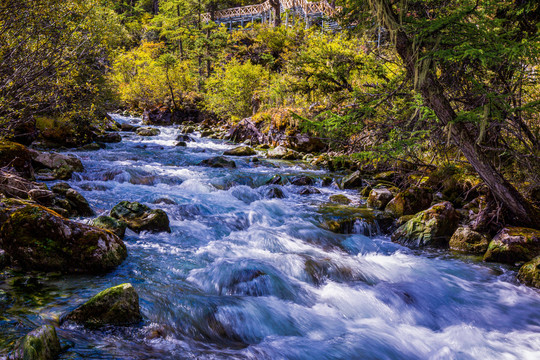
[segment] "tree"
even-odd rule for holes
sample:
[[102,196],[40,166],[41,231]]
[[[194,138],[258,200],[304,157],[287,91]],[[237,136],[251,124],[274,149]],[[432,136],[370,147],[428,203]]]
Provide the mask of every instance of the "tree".
[[529,166],[537,169],[540,162],[538,139],[538,124],[524,119],[525,112],[533,110],[538,111],[538,101],[524,103],[528,80],[535,75],[530,70],[537,62],[539,52],[538,41],[539,32],[536,21],[540,14],[540,7],[536,1],[507,1],[482,2],[470,0],[451,1],[439,0],[428,0],[408,2],[389,0],[370,0],[366,1],[350,0],[348,4],[350,10],[358,15],[358,10],[364,10],[363,14],[371,12],[378,23],[383,25],[390,35],[390,40],[401,58],[409,76],[426,103],[435,113],[441,125],[490,189],[493,195],[506,207],[515,222],[535,227],[539,227],[539,213],[507,179],[497,163],[504,153],[519,154],[519,161],[527,161]]

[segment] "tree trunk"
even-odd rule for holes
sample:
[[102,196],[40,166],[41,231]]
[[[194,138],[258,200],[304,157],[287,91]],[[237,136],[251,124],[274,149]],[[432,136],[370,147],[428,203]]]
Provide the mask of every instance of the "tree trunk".
[[281,24],[281,10],[280,1],[278,0],[270,0],[270,4],[274,10],[274,22],[273,26],[275,27],[279,27]]
[[153,14],[156,15],[159,13],[159,0],[153,0],[152,7]]
[[[450,102],[444,94],[444,89],[432,72],[428,71],[424,81],[419,86],[419,91],[429,107],[433,110],[443,126],[450,124],[451,138],[458,146],[466,158],[489,188],[493,194],[511,213],[514,222],[533,227],[539,227],[539,214],[534,208],[502,175],[496,168],[490,158],[484,154],[464,124],[460,122],[454,122],[456,114]],[[384,14],[380,19],[391,32],[395,34],[395,46],[398,53],[405,65],[409,76],[414,79],[416,60],[413,49],[412,43],[407,35],[400,27],[396,16],[387,0],[371,1],[377,7],[376,12]]]

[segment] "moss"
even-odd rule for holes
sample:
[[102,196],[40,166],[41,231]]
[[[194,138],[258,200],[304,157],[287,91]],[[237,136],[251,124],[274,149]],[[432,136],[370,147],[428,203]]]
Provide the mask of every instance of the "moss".
[[110,216],[125,223],[127,227],[137,232],[146,231],[158,232],[165,231],[170,232],[169,220],[167,215],[164,211],[159,209],[153,210],[147,206],[137,202],[132,202],[122,201],[113,208],[110,213]]
[[432,194],[429,188],[410,188],[396,195],[386,206],[385,210],[396,217],[400,217],[404,215],[410,215],[418,213],[418,212],[429,208],[432,200]]
[[34,179],[34,171],[32,165],[32,161],[30,153],[26,147],[17,143],[9,141],[0,141],[0,168],[7,167],[21,176],[28,179]]
[[455,231],[450,240],[449,245],[452,250],[468,253],[477,254],[484,254],[488,248],[489,243],[489,239],[484,235],[474,231],[469,228],[464,227],[460,227]]
[[537,256],[532,260],[524,264],[520,269],[518,273],[518,279],[527,285],[535,287],[540,289],[540,256]]
[[490,243],[487,251],[484,256],[484,261],[491,261],[512,264],[519,262],[531,260],[540,254],[540,230],[520,227],[508,227],[500,231]]
[[351,200],[347,197],[345,195],[339,194],[335,194],[337,195],[333,195],[329,198],[331,202],[347,205],[351,203]]
[[8,359],[13,360],[55,360],[61,351],[60,343],[54,327],[49,325],[45,325],[36,329],[29,333],[22,339],[16,343],[14,351],[10,355]]

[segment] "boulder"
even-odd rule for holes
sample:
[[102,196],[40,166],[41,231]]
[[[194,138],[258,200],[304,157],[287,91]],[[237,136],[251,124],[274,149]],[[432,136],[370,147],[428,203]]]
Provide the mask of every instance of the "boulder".
[[385,208],[385,210],[397,218],[406,215],[412,215],[417,213],[430,207],[433,198],[430,189],[418,187],[413,187],[401,192],[388,202]]
[[377,188],[379,189],[374,189],[370,191],[367,201],[367,205],[372,208],[379,210],[384,209],[390,200],[392,200],[393,196],[392,192],[386,188]]
[[193,142],[194,140],[188,135],[185,134],[181,134],[177,136],[176,141],[185,142]]
[[199,122],[203,120],[207,117],[207,114],[199,109],[196,104],[183,102],[181,105],[182,109],[173,109],[163,106],[158,106],[151,109],[146,109],[143,113],[142,119],[144,124],[151,125],[162,125],[166,126],[175,124],[179,124],[191,121],[195,122]]
[[29,150],[24,145],[9,141],[0,141],[0,168],[13,173],[26,179],[34,180],[34,169],[32,163],[32,158]]
[[518,279],[527,285],[535,287],[540,289],[540,256],[538,256],[526,263],[521,267],[518,273]]
[[264,193],[264,195],[265,197],[270,199],[277,198],[282,199],[280,198],[285,198],[285,194],[283,192],[280,187],[276,186],[270,186]]
[[234,161],[230,160],[227,159],[222,156],[216,156],[218,157],[214,157],[201,161],[199,165],[201,165],[216,168],[236,168],[236,164]]
[[137,130],[139,127],[140,126],[136,126],[128,123],[123,122],[125,123],[121,123],[121,131],[129,132],[133,132]]
[[317,212],[321,214],[320,223],[320,227],[331,231],[335,233],[345,234],[356,233],[360,233],[364,235],[371,236],[381,232],[386,234],[392,225],[393,219],[387,214],[381,211],[360,207],[349,206],[345,205],[327,204],[320,207]]
[[0,228],[0,247],[8,253],[12,260],[16,261],[21,267],[32,270],[59,271],[69,273],[103,273],[116,267],[127,257],[127,251],[125,245],[116,235],[102,229],[68,220],[49,209],[20,200],[6,199],[0,201],[0,212],[5,219]]
[[48,190],[35,188],[29,191],[28,192],[28,197],[32,200],[41,205],[48,206],[53,205],[55,201],[55,194],[51,191]]
[[171,232],[169,225],[169,220],[167,215],[163,210],[157,209],[152,209],[145,205],[137,202],[122,201],[113,208],[110,213],[110,216],[116,219],[123,221],[127,226],[127,227],[136,232],[146,231],[155,232]]
[[414,248],[429,246],[442,247],[448,246],[449,240],[458,226],[459,216],[450,202],[444,202],[435,205],[417,214],[403,225],[396,230],[392,235],[392,241]]
[[266,135],[261,132],[250,118],[247,118],[242,120],[235,126],[230,129],[227,135],[228,139],[235,142],[241,142],[249,140],[251,144],[260,144],[264,143],[266,139]]
[[300,191],[300,195],[304,195],[319,194],[321,193],[317,188],[309,186],[307,186],[301,189],[303,190]]
[[175,146],[178,147],[187,147],[187,143],[183,141],[180,141],[176,143]]
[[97,151],[105,148],[106,146],[105,144],[93,142],[82,146],[78,148],[78,150],[87,151]]
[[155,136],[159,135],[161,132],[160,130],[156,128],[144,127],[140,127],[136,129],[136,133],[137,135],[146,137]]
[[251,147],[247,146],[240,146],[233,149],[228,150],[223,153],[223,155],[234,156],[249,156],[256,155],[256,152]]
[[493,239],[489,244],[488,248],[484,256],[484,261],[512,264],[529,261],[540,255],[540,230],[520,227],[508,227],[501,230]]
[[484,254],[488,248],[489,240],[487,236],[477,232],[468,227],[459,227],[454,233],[451,238],[449,244],[450,248],[453,250],[469,253],[478,254]]
[[267,184],[280,185],[284,185],[288,183],[288,179],[284,176],[277,174],[273,176],[265,183]]
[[1,170],[0,171],[0,193],[7,197],[13,197],[23,199],[29,199],[29,192],[33,190],[42,190],[46,192],[47,188],[44,184],[33,182],[17,175]]
[[203,137],[209,137],[215,134],[214,130],[210,129],[202,129],[200,132],[200,136]]
[[126,283],[105,290],[99,293],[67,315],[64,320],[68,320],[83,324],[88,327],[95,328],[107,325],[124,326],[136,324],[142,320],[139,303],[139,297],[132,285],[128,283]]
[[32,151],[32,159],[36,169],[44,169],[42,168],[53,170],[54,178],[61,180],[69,180],[72,176],[73,172],[82,172],[84,169],[81,160],[74,156],[55,153]]
[[268,151],[267,156],[269,158],[273,159],[294,160],[301,158],[301,157],[296,151],[286,148],[285,147],[280,145],[273,149]]
[[347,205],[351,203],[351,200],[347,197],[345,195],[339,194],[335,194],[337,195],[333,195],[329,198],[331,202],[340,204]]
[[292,149],[299,152],[309,153],[316,152],[320,152],[324,150],[327,146],[324,142],[317,138],[308,135],[304,133],[300,133],[288,138],[288,146]]
[[14,349],[8,356],[8,360],[56,360],[61,351],[61,346],[54,327],[50,325],[43,325],[29,333],[21,339],[16,342]]
[[301,186],[309,186],[314,184],[314,179],[308,176],[300,175],[302,176],[296,176],[291,179],[290,178],[290,183],[294,185]]
[[362,186],[363,186],[364,181],[363,180],[362,173],[359,171],[355,171],[355,172],[349,175],[342,179],[341,186],[344,189],[349,189],[358,188]]
[[94,141],[104,143],[117,143],[122,141],[122,139],[121,135],[115,132],[106,132],[102,134],[96,134],[94,137]]
[[62,213],[69,217],[73,217],[80,216],[85,217],[92,216],[95,214],[86,199],[79,193],[75,190],[71,188],[69,184],[62,182],[51,187],[52,192],[56,194],[54,203],[54,207],[63,209]]
[[110,216],[100,216],[92,221],[92,225],[96,227],[111,231],[121,239],[124,239],[125,233],[127,226],[123,221],[120,221]]

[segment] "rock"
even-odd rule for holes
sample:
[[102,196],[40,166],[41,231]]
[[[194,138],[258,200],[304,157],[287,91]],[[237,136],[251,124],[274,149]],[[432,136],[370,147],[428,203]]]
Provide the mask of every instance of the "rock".
[[70,185],[64,182],[60,182],[51,187],[51,189],[56,195],[54,203],[54,206],[64,209],[67,217],[73,217],[80,216],[85,217],[92,216],[95,214],[86,199],[79,193],[75,190],[70,187]]
[[459,227],[454,233],[451,238],[449,244],[450,248],[453,250],[469,253],[478,254],[484,254],[488,247],[489,241],[488,237],[475,231],[468,227]]
[[417,214],[403,225],[396,230],[392,235],[392,241],[397,242],[412,248],[416,248],[428,246],[443,247],[448,246],[448,242],[458,225],[459,216],[450,202],[444,202],[435,205]]
[[309,186],[306,186],[308,187],[304,187],[300,192],[300,195],[304,195],[319,194],[321,193],[317,188]]
[[122,139],[121,135],[115,132],[107,132],[102,134],[98,134],[94,136],[94,141],[104,143],[117,143],[122,141]]
[[140,127],[127,123],[121,123],[121,131],[129,132],[133,132],[137,130]]
[[251,118],[247,118],[242,120],[235,126],[230,129],[227,135],[227,138],[232,141],[240,143],[249,140],[251,144],[260,144],[264,143],[266,139],[266,135],[261,132],[257,127],[254,122],[251,121]]
[[0,228],[0,247],[6,251],[14,261],[24,268],[33,270],[56,271],[76,273],[103,273],[116,267],[127,257],[127,251],[125,245],[117,236],[107,231],[91,226],[71,221],[46,208],[19,200],[5,199],[0,202],[0,211],[6,219]]
[[4,250],[0,249],[0,271],[2,270],[7,266],[9,262],[9,258],[7,254]]
[[21,339],[16,342],[14,349],[8,357],[8,360],[56,360],[61,351],[61,346],[54,327],[50,325],[43,325],[29,333]]
[[14,174],[1,170],[0,171],[0,193],[7,197],[12,197],[24,199],[28,199],[30,197],[29,192],[33,190],[46,190],[47,188],[44,184],[36,183]]
[[36,121],[34,117],[30,117],[23,119],[11,120],[0,125],[0,133],[8,135],[7,138],[12,141],[26,146],[30,145],[36,139],[38,135],[38,131],[36,125]]
[[0,141],[0,168],[13,173],[23,178],[33,180],[34,178],[34,169],[32,165],[32,158],[29,150],[24,145],[9,141]]
[[176,143],[175,146],[178,147],[187,147],[187,143],[183,141],[180,141]]
[[236,165],[234,161],[230,160],[227,159],[221,156],[216,156],[218,157],[215,157],[203,160],[199,165],[202,165],[215,168],[236,168]]
[[194,140],[188,135],[185,134],[181,134],[177,136],[176,141],[185,142],[193,142]]
[[123,221],[120,221],[110,216],[100,216],[92,221],[92,225],[96,227],[111,231],[121,239],[124,239],[125,233],[127,226]]
[[385,182],[393,182],[400,177],[398,172],[396,171],[385,171],[387,172],[382,172],[377,174],[372,178],[375,180],[377,180]]
[[349,175],[342,179],[341,186],[344,189],[349,189],[358,188],[362,186],[364,182],[363,180],[362,173],[359,171],[355,171],[355,172]]
[[345,195],[339,194],[335,194],[337,195],[333,195],[329,198],[331,202],[347,205],[351,203],[351,200],[347,197]]
[[280,185],[284,185],[288,183],[288,179],[282,175],[276,174],[270,179],[265,183],[267,184]]
[[171,232],[169,225],[169,220],[167,215],[163,210],[157,209],[152,209],[147,206],[137,202],[122,201],[113,208],[110,213],[110,216],[126,223],[127,227],[136,232],[146,231],[155,232]]
[[79,150],[86,151],[97,151],[105,148],[106,146],[103,144],[93,142],[89,144],[87,144],[85,145],[80,147]]
[[267,156],[269,158],[275,159],[290,160],[295,160],[300,158],[300,156],[296,151],[289,149],[286,148],[280,145],[280,146],[268,151]]
[[209,137],[214,134],[214,131],[211,129],[204,129],[200,131],[200,136],[203,137]]
[[432,200],[432,194],[430,190],[426,188],[414,187],[401,192],[397,195],[386,205],[385,210],[397,218],[402,216],[415,214],[430,207]]
[[223,153],[223,155],[234,156],[249,156],[256,155],[256,151],[251,148],[252,147],[246,146],[240,146],[233,149],[228,150]]
[[285,198],[285,196],[283,192],[280,187],[276,186],[271,186],[265,191],[264,195],[265,197],[270,199],[277,198],[282,199],[280,198]]
[[141,127],[136,129],[136,134],[140,136],[150,137],[151,136],[156,136],[160,134],[161,132],[160,130],[156,128],[145,127]]
[[509,264],[513,264],[524,261],[529,261],[540,255],[540,230],[520,227],[508,227],[501,230],[493,239],[489,244],[488,249],[484,256],[484,261],[505,263]]
[[300,133],[288,139],[288,146],[292,149],[299,152],[309,153],[316,152],[320,152],[324,150],[327,146],[324,142],[317,138],[312,137],[304,133]]
[[91,299],[67,315],[64,319],[79,323],[92,328],[102,327],[106,325],[125,326],[139,323],[142,319],[139,303],[139,297],[132,285],[128,283],[126,283],[105,290],[92,297]]
[[205,119],[206,113],[198,109],[196,105],[183,102],[181,110],[173,110],[163,106],[158,106],[151,109],[146,109],[142,114],[143,123],[149,125],[162,125],[166,126],[175,124],[179,124],[190,121],[199,122]]
[[380,211],[367,208],[349,206],[332,204],[326,204],[317,210],[321,214],[320,227],[341,234],[360,233],[364,235],[371,236],[381,232],[386,234],[392,225],[393,220],[390,215]]
[[370,191],[369,196],[367,200],[367,205],[372,208],[379,210],[384,209],[390,200],[392,200],[393,196],[392,192],[386,188],[377,188],[379,189],[374,189]]
[[308,176],[295,176],[290,180],[291,184],[299,186],[309,186],[314,184],[314,179]]
[[28,192],[28,194],[29,198],[41,205],[47,206],[54,205],[55,195],[52,191],[41,189],[33,189]]
[[36,168],[44,168],[53,170],[56,179],[67,180],[71,178],[73,172],[80,172],[85,171],[81,161],[76,157],[57,153],[53,153],[32,151],[32,159]]
[[532,287],[540,288],[540,256],[538,256],[526,263],[521,267],[518,273],[518,279],[525,284],[529,286],[534,286]]

